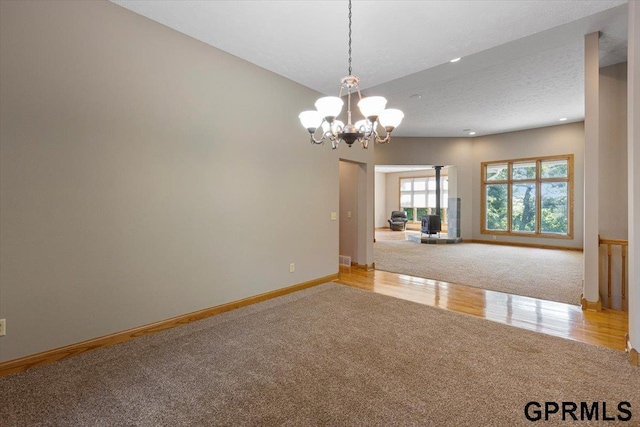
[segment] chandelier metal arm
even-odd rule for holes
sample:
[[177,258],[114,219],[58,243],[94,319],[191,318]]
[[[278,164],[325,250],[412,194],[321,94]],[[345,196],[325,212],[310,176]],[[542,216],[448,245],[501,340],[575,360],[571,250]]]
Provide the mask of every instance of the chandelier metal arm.
[[[331,130],[324,132],[323,133],[320,139],[316,139],[315,134],[316,130],[311,129],[307,129],[309,130],[310,138],[310,142],[313,144],[324,144],[326,138],[332,141],[336,138]],[[327,120],[323,120],[323,124],[325,121]],[[322,126],[320,126],[320,129],[322,129]]]
[[364,126],[361,126],[359,130],[363,134],[363,138],[365,139],[369,139],[373,136],[377,136],[376,128],[377,124],[377,122],[373,122],[375,123],[372,123],[370,129],[368,129]]
[[361,100],[362,100],[362,97],[361,92],[359,86],[359,84],[355,86],[355,88],[358,94],[358,99]]
[[358,139],[358,143],[359,141],[363,149],[367,149],[368,147],[369,140],[371,139],[370,136],[368,136],[364,135],[363,137],[359,138]]
[[386,134],[385,138],[380,138],[377,132],[375,134],[375,141],[380,144],[385,144],[390,142],[391,136],[391,131],[384,129],[386,130]]
[[310,133],[310,142],[313,144],[324,144],[324,136],[320,139],[319,140],[315,138],[314,133]]
[[384,139],[376,138],[376,142],[380,144],[386,144],[390,142],[391,136],[392,135],[388,134],[387,135]]

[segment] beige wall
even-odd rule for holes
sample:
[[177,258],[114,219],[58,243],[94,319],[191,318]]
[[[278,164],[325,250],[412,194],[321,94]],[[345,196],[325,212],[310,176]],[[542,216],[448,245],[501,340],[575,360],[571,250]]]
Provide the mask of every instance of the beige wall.
[[[463,239],[494,240],[492,235],[484,235],[480,233],[480,197],[481,187],[480,164],[486,161],[503,160],[564,154],[574,154],[574,182],[574,238],[570,240],[564,239],[536,238],[508,236],[496,236],[496,241],[575,247],[582,248],[582,235],[583,155],[584,131],[583,122],[562,125],[472,138],[397,138],[389,145],[377,147],[375,160],[377,165],[407,165],[440,164],[454,166],[456,173],[454,186],[461,201],[461,226]],[[386,185],[386,210],[395,209],[398,205],[398,192],[397,185],[399,174],[387,174]]]
[[338,149],[331,152],[333,156],[343,160],[357,164],[358,169],[357,178],[358,182],[357,187],[357,195],[358,217],[356,221],[352,219],[349,223],[357,228],[357,242],[356,257],[352,261],[362,265],[370,265],[374,263],[373,250],[373,245],[375,225],[374,209],[375,197],[375,177],[374,154],[376,147],[374,143],[370,144],[368,149],[362,149],[360,143],[355,143],[351,148],[342,142]]
[[630,2],[628,8],[629,12],[628,29],[628,66],[627,79],[628,145],[628,198],[629,210],[628,214],[629,250],[628,259],[629,277],[628,292],[629,310],[629,347],[638,352],[640,351],[640,4],[636,2]]
[[[0,362],[16,358],[337,273],[338,221],[330,221],[330,211],[338,211],[338,157],[370,162],[374,153],[310,145],[297,119],[298,112],[311,107],[319,94],[106,1],[2,2],[0,17],[0,158],[1,244],[0,261],[0,318],[7,318],[8,334],[0,339]],[[373,231],[373,203],[363,222]],[[373,195],[373,172],[367,184]],[[296,263],[296,273],[289,273],[290,262]]]
[[617,239],[627,239],[628,235],[627,180],[627,62],[600,69],[600,117],[599,188],[600,192],[599,201],[599,231],[602,237]]
[[352,261],[356,261],[358,257],[358,220],[359,216],[358,205],[358,164],[346,161],[340,161],[339,166],[340,185],[339,214],[339,254],[352,257]]
[[600,53],[599,44],[600,32],[593,32],[584,36],[584,130],[585,134],[584,151],[584,186],[585,190],[583,200],[583,288],[582,297],[588,302],[594,303],[600,300],[598,288],[599,284],[598,272],[599,254],[599,181],[600,177],[599,172],[599,117],[600,107],[599,98],[600,64],[599,59]]
[[390,212],[387,212],[386,203],[386,190],[387,192],[386,184],[385,173],[377,172],[375,174],[375,205],[374,209],[375,221],[375,227],[388,227],[388,223],[387,221],[390,217]]
[[[375,153],[375,165],[449,165],[457,167],[457,197],[461,198],[462,211],[461,218],[462,237],[468,239],[472,238],[472,209],[471,205],[472,195],[472,139],[468,138],[399,138],[392,138],[391,144],[377,146]],[[397,205],[399,199],[387,195],[387,209],[390,213],[391,207]],[[387,193],[397,190],[387,181]]]
[[[575,154],[574,240],[552,242],[581,248],[583,123],[475,138],[393,138],[392,143],[368,148],[312,146],[297,120],[298,112],[311,107],[319,94],[110,3],[59,1],[55,2],[1,2],[0,25],[0,266],[0,318],[7,318],[9,335],[0,338],[0,362],[118,331],[335,273],[339,248],[339,221],[330,221],[330,212],[339,212],[339,159],[357,162],[358,200],[356,263],[373,263],[374,195],[374,164],[444,164],[457,166],[458,197],[462,199],[462,238],[480,238],[479,171],[481,161],[571,153]],[[548,244],[550,239],[497,237],[504,240]],[[617,85],[614,74],[604,74],[602,86]],[[296,273],[287,272],[290,262],[296,262]]]
[[[408,165],[439,164],[455,166],[455,188],[461,201],[462,209],[462,237],[468,239],[493,240],[492,236],[480,234],[480,163],[484,161],[503,160],[559,154],[574,154],[574,169],[578,172],[582,170],[582,159],[584,135],[582,122],[543,128],[472,138],[395,138],[392,144],[377,147],[375,161],[377,165]],[[527,243],[577,247],[582,247],[581,217],[582,189],[582,173],[575,175],[575,206],[575,212],[574,239],[569,240],[538,238],[497,236],[496,240]],[[397,179],[390,181],[391,177],[398,174],[387,174],[386,210],[392,209],[398,205],[398,191],[394,186]]]
[[[627,173],[627,62],[600,69],[599,88],[599,207],[599,234],[603,238],[628,240],[628,196]],[[622,259],[620,246],[612,246],[612,307],[617,309],[621,308],[622,301],[621,294],[621,283]],[[600,251],[600,294],[603,299],[603,304],[608,305],[606,246],[601,246]]]

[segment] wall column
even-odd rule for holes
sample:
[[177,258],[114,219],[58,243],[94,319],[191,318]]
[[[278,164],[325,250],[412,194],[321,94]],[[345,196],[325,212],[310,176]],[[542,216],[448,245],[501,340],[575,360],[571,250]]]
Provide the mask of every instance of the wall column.
[[595,32],[585,36],[585,140],[584,163],[584,239],[583,243],[584,253],[582,309],[601,311],[601,303],[599,293],[599,192],[599,58],[599,32]]
[[627,89],[628,115],[628,225],[629,236],[628,271],[629,276],[628,291],[629,325],[629,335],[627,346],[630,362],[635,365],[640,366],[640,359],[638,355],[640,348],[640,41],[640,3],[631,0],[628,4],[628,85]]
[[375,266],[373,255],[373,243],[375,235],[374,208],[374,188],[375,170],[373,165],[365,163],[360,163],[357,168],[358,190],[358,211],[361,213],[358,221],[358,257],[357,261],[361,267],[367,270],[373,270]]

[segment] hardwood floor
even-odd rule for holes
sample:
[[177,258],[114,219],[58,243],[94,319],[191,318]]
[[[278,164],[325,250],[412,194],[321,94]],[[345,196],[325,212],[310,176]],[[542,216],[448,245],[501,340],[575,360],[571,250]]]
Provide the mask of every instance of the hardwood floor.
[[376,270],[368,271],[340,266],[340,278],[334,282],[443,309],[466,314],[538,332],[619,350],[625,350],[625,336],[628,331],[628,312],[613,310],[598,312],[584,311],[578,306],[491,291],[460,285]]

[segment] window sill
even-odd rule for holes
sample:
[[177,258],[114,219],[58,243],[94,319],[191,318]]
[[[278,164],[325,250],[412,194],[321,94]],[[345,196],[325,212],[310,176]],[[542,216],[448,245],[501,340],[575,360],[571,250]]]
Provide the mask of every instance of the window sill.
[[549,238],[554,239],[569,240],[573,239],[573,234],[564,234],[544,233],[522,232],[516,232],[485,230],[481,230],[481,234],[486,235],[495,235],[506,236],[519,237],[542,238]]

